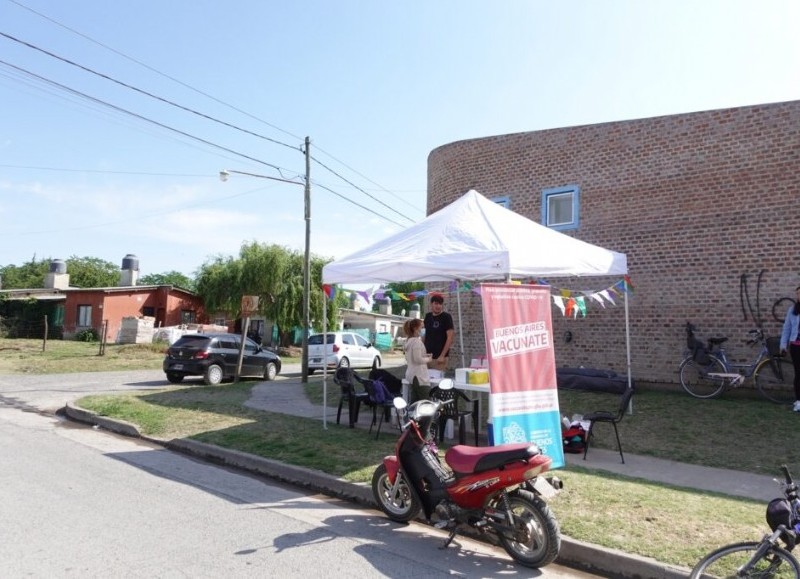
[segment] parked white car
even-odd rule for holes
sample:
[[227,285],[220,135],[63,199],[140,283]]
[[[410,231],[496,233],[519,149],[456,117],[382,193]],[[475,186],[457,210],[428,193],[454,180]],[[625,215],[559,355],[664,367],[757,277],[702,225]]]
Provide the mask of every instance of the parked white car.
[[[326,365],[332,369],[340,367],[367,368],[377,368],[381,366],[382,360],[380,351],[359,334],[348,332],[329,332],[325,334],[312,334],[308,340],[308,362],[309,374],[322,369]],[[323,347],[323,339],[326,335],[325,344]]]

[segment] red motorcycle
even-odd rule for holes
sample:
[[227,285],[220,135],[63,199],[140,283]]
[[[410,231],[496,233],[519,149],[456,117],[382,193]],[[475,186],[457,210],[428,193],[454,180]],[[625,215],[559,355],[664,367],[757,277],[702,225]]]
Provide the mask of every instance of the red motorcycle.
[[[495,535],[500,543],[513,559],[525,566],[537,568],[551,563],[558,556],[561,541],[559,525],[544,499],[554,496],[561,487],[561,481],[555,477],[545,478],[541,475],[549,470],[552,461],[533,443],[508,444],[492,447],[453,446],[445,454],[444,463],[440,459],[431,431],[443,405],[450,402],[420,400],[408,406],[402,398],[396,398],[395,405],[403,427],[394,454],[386,457],[373,473],[372,490],[376,503],[389,518],[398,522],[407,522],[415,518],[422,508],[427,520],[436,526],[451,531],[443,546],[452,543],[458,529],[464,527]],[[452,388],[452,380],[444,379],[439,388]]]

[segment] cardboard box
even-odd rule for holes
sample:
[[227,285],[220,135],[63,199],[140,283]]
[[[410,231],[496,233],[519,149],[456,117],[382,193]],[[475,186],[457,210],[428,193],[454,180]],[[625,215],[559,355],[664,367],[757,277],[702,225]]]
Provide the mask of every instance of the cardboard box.
[[467,372],[468,374],[468,369],[464,368],[457,368],[455,371],[455,382],[458,384],[463,384],[468,383]]

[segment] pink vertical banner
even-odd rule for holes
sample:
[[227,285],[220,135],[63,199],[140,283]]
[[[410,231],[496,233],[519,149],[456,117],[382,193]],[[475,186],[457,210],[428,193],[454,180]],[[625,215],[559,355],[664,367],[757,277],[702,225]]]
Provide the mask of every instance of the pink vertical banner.
[[564,458],[556,377],[550,297],[550,287],[512,284],[482,284],[480,289],[482,298],[484,325],[491,388],[490,393],[490,404],[495,444],[522,442],[534,442],[553,460],[552,468],[564,467]]

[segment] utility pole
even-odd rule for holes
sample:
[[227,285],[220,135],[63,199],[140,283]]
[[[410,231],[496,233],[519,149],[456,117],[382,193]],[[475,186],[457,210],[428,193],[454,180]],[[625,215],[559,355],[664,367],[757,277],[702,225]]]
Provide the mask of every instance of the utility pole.
[[308,335],[310,331],[310,279],[311,275],[310,258],[310,225],[311,219],[310,204],[311,200],[310,181],[310,139],[307,135],[305,139],[305,162],[306,168],[305,177],[304,200],[305,234],[305,251],[304,262],[303,315],[302,353],[301,376],[301,383],[308,383]]

